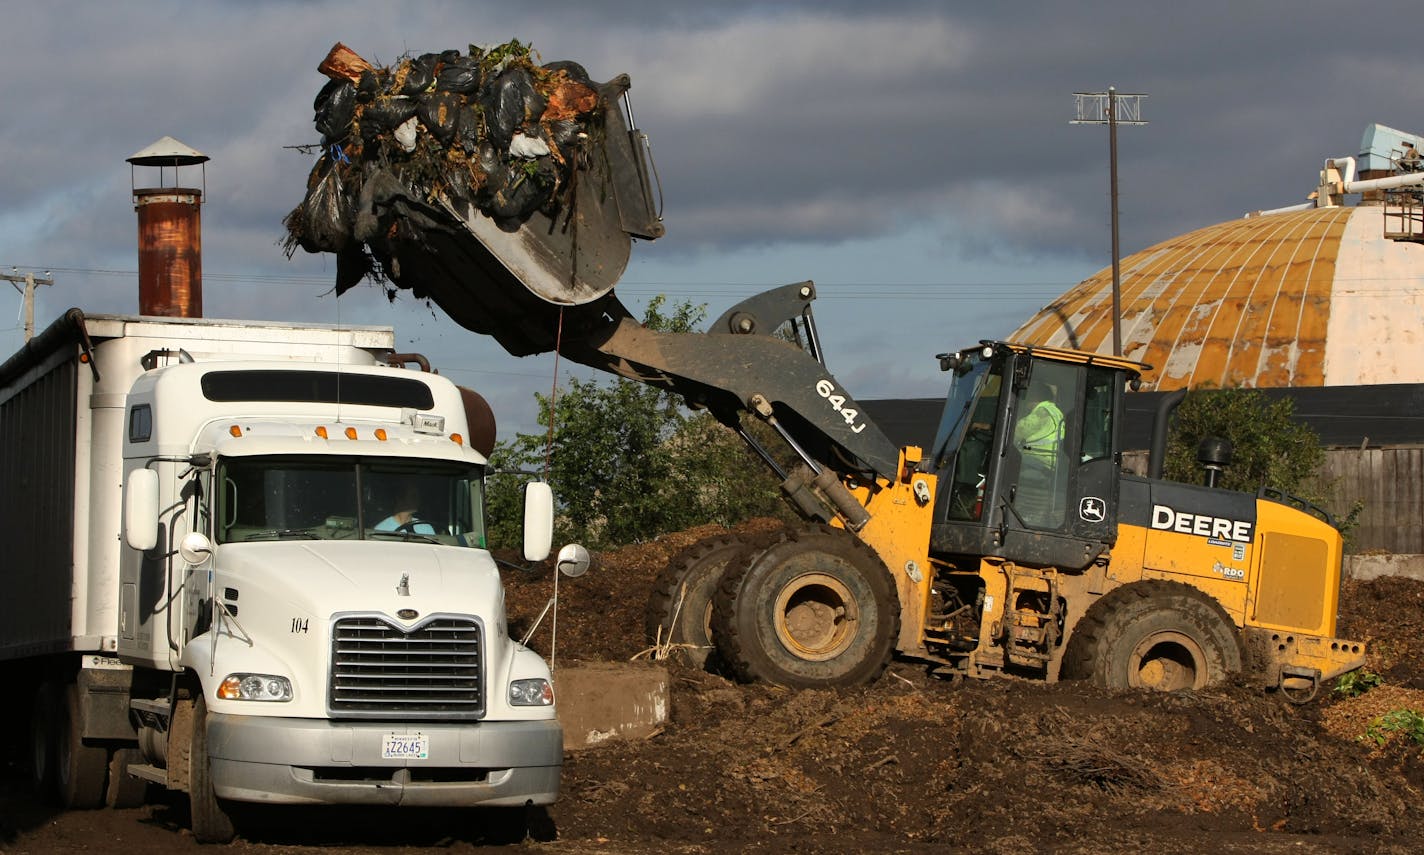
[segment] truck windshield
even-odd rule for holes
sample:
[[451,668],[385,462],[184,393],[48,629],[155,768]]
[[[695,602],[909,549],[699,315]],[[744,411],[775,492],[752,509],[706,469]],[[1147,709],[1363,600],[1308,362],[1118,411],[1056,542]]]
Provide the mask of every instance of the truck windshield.
[[220,469],[216,539],[220,542],[268,541],[286,539],[337,540],[385,540],[397,542],[434,543],[482,548],[486,546],[483,513],[483,468],[466,464],[374,458],[253,457],[225,459]]

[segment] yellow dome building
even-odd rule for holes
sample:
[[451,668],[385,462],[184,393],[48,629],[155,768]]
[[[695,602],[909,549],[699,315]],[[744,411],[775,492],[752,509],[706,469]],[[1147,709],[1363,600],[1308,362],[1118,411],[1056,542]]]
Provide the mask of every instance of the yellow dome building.
[[[1409,222],[1383,203],[1322,207],[1247,217],[1192,231],[1128,256],[1120,261],[1121,334],[1123,355],[1154,367],[1144,378],[1144,389],[1163,391],[1186,387],[1305,387],[1424,383],[1424,245],[1407,239]],[[1112,274],[1109,268],[1084,281],[1041,310],[1008,336],[1008,340],[1112,353]]]

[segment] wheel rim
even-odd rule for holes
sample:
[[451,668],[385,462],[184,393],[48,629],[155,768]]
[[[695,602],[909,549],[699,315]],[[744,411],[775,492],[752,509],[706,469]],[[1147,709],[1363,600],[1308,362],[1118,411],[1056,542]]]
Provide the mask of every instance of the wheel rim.
[[1165,631],[1152,634],[1143,639],[1134,647],[1129,660],[1129,685],[1135,688],[1145,688],[1163,692],[1203,688],[1207,683],[1208,670],[1204,651],[1196,641],[1181,632]]
[[820,661],[831,659],[844,652],[854,639],[859,613],[855,600],[847,586],[834,577],[819,573],[811,573],[797,577],[781,589],[775,604],[774,619],[777,638],[788,651],[802,659]]

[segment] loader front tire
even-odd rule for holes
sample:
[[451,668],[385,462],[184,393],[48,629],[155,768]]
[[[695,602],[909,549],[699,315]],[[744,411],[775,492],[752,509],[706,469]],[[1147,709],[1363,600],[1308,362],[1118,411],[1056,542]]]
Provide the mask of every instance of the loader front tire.
[[737,678],[747,681],[760,680],[795,688],[856,686],[879,678],[892,656],[899,629],[899,615],[893,580],[879,557],[854,535],[822,525],[786,531],[764,550],[747,552],[727,567],[714,600],[712,631],[720,654]]
[[1234,626],[1222,606],[1194,587],[1178,582],[1148,581],[1127,585],[1109,592],[1091,607],[1075,629],[1064,660],[1063,675],[1069,679],[1089,679],[1105,688],[1163,691],[1198,690],[1223,681],[1243,668],[1241,645]]
[[698,668],[706,668],[714,650],[711,621],[715,594],[727,567],[749,550],[766,548],[767,537],[718,534],[701,540],[677,553],[656,579],[646,614],[646,626],[649,642],[667,650],[667,656]]

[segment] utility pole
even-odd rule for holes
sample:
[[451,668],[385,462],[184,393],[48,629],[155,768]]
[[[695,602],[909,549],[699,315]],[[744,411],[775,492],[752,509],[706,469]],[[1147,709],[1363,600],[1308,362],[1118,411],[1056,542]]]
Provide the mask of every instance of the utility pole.
[[31,272],[19,275],[17,268],[12,268],[12,274],[0,274],[0,278],[15,284],[24,283],[23,296],[25,317],[24,328],[24,339],[27,344],[34,335],[34,298],[35,288],[40,285],[47,285],[51,286],[55,283],[52,276],[47,270],[44,277],[38,278]]
[[1120,321],[1121,315],[1120,296],[1120,267],[1117,156],[1117,128],[1118,124],[1143,125],[1148,124],[1141,119],[1141,100],[1149,96],[1141,93],[1118,93],[1113,86],[1105,92],[1091,93],[1074,93],[1077,107],[1077,118],[1070,124],[1107,124],[1109,129],[1112,270],[1113,355],[1122,356]]

